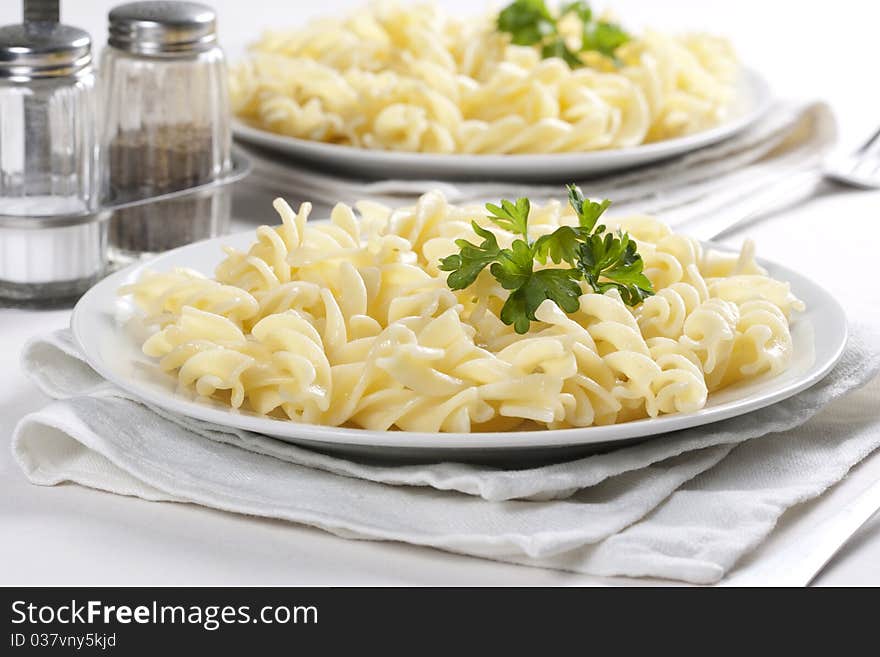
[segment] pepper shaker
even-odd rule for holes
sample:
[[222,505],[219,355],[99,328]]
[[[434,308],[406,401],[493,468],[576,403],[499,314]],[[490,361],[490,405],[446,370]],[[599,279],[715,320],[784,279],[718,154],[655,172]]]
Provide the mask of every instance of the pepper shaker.
[[[101,58],[100,71],[105,103],[103,147],[105,162],[102,184],[103,201],[110,205],[161,195],[212,182],[226,175],[231,169],[231,133],[225,57],[216,40],[216,16],[209,7],[191,2],[146,1],[127,4],[114,8],[109,14],[109,40]],[[183,197],[117,210],[110,219],[109,235],[111,259],[125,263],[141,255],[155,253],[227,232],[230,213],[230,193],[227,187],[218,187],[207,194]]]
[[24,2],[26,17],[33,19],[22,24],[0,27],[0,297],[15,301],[58,301],[78,296],[104,273],[106,254],[106,226],[98,209],[98,153],[96,137],[97,101],[89,35],[82,30],[57,23],[57,2],[40,5],[54,4],[54,13],[34,12],[35,3]]

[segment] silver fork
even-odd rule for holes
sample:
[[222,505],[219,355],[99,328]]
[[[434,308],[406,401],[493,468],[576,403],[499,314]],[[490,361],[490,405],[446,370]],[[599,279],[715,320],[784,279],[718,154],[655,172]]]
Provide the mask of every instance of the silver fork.
[[[806,586],[817,576],[857,531],[880,511],[880,481],[876,483],[813,531],[809,539],[801,542],[756,576],[739,577],[734,574],[727,583],[734,586],[757,585],[771,583],[776,586]],[[781,199],[788,198],[788,203],[809,198],[830,182],[861,189],[880,189],[880,128],[862,146],[849,155],[833,157],[812,170],[807,170],[793,176],[783,188],[775,187],[773,191]],[[704,239],[718,238],[733,230],[767,213],[753,210],[744,213],[735,221]],[[791,194],[798,191],[802,193],[800,197]]]
[[826,177],[845,185],[867,189],[880,189],[880,129],[878,129],[866,143],[851,155],[833,160],[824,168],[823,172]]
[[739,575],[735,570],[724,582],[724,586],[776,586],[801,587],[809,585],[857,531],[875,516],[880,508],[880,480],[845,505],[833,516],[814,527],[808,536],[800,538],[797,543],[771,556],[767,556],[759,569]]
[[774,178],[737,203],[733,213],[712,213],[691,218],[676,224],[676,229],[704,240],[718,239],[760,218],[768,216],[774,212],[832,189],[835,184],[858,189],[880,189],[880,128],[863,145],[851,153],[831,157],[818,164],[799,171],[781,180]]

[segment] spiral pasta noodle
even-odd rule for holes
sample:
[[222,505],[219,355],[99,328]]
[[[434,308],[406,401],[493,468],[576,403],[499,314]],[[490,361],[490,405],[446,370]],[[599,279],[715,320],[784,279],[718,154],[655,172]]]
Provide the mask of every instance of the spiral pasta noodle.
[[[699,242],[676,234],[656,219],[639,215],[615,222],[636,237],[656,293],[634,308],[625,305],[615,290],[598,295],[583,282],[578,310],[568,315],[548,299],[541,304],[529,332],[521,336],[498,318],[507,293],[485,269],[468,290],[450,291],[437,261],[456,250],[455,239],[477,240],[470,221],[488,226],[482,208],[450,205],[440,193],[428,193],[413,206],[394,210],[374,203],[335,206],[328,222],[310,222],[308,202],[295,211],[280,199],[275,202],[282,224],[260,227],[246,252],[228,248],[212,279],[187,269],[144,273],[139,281],[122,288],[154,328],[142,350],[176,378],[181,389],[256,413],[299,422],[380,430],[469,432],[512,429],[584,427],[700,410],[714,391],[743,380],[779,374],[789,365],[793,348],[789,318],[803,308],[786,283],[769,277],[755,261],[751,242],[735,256],[705,250]],[[577,221],[569,207],[552,202],[531,208],[529,227],[531,239]],[[497,239],[505,247],[512,237],[499,231]]]
[[586,67],[573,69],[559,57],[542,58],[539,47],[511,45],[508,35],[495,31],[493,16],[464,20],[448,15],[431,4],[406,5],[387,1],[374,3],[341,17],[316,20],[299,29],[267,32],[231,74],[230,88],[234,112],[248,124],[287,136],[378,150],[435,153],[505,154],[578,152],[631,146],[691,134],[719,124],[729,115],[740,65],[728,44],[720,38],[699,34],[673,36],[649,31],[616,49],[617,64],[601,58]]

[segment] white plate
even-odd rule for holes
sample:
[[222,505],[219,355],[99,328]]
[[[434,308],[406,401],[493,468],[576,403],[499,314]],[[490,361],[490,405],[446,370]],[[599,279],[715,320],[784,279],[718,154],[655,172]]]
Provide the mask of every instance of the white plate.
[[706,424],[746,413],[792,396],[823,378],[841,357],[847,334],[844,312],[832,296],[808,279],[784,267],[762,261],[773,276],[790,282],[796,295],[805,301],[808,309],[793,320],[794,357],[790,368],[778,377],[761,379],[713,393],[705,409],[689,414],[675,414],[615,425],[572,429],[464,434],[438,434],[393,431],[385,432],[300,424],[232,409],[214,400],[196,399],[193,393],[176,391],[176,377],[161,371],[139,348],[147,333],[128,299],[120,299],[115,292],[122,285],[136,280],[145,268],[165,271],[175,267],[188,267],[209,275],[222,257],[221,244],[244,250],[254,241],[253,230],[248,232],[201,242],[171,251],[143,264],[137,264],[113,274],[90,289],[74,308],[71,323],[73,334],[91,366],[103,376],[130,393],[168,411],[222,425],[250,430],[290,442],[330,451],[395,460],[444,460],[477,461],[562,458],[573,454],[600,451],[673,431]]
[[239,120],[233,122],[234,133],[238,139],[284,154],[292,160],[304,162],[333,171],[368,178],[503,180],[530,182],[565,182],[643,165],[698,149],[730,137],[757,121],[770,105],[771,93],[765,80],[753,70],[746,70],[741,79],[729,119],[717,127],[687,136],[628,148],[575,153],[494,155],[434,154],[397,152],[365,149],[301,139],[272,133],[249,125]]

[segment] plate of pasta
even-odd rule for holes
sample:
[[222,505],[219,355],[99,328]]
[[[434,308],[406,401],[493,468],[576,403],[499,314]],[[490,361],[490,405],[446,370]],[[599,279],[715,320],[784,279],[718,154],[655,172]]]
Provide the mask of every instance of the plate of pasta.
[[463,18],[451,15],[431,4],[375,3],[339,17],[319,19],[297,29],[267,31],[230,70],[230,89],[236,138],[311,164],[362,177],[503,179],[558,182],[650,163],[724,140],[757,121],[768,107],[772,96],[762,76],[742,65],[726,39],[703,33],[671,34],[654,30],[631,33],[609,16],[594,14],[584,1],[553,8],[535,0],[517,0],[487,15]]
[[118,272],[94,286],[74,308],[71,329],[89,363],[103,376],[135,397],[173,413],[321,449],[381,458],[473,460],[552,457],[610,448],[747,413],[793,395],[821,379],[840,358],[846,339],[846,319],[833,297],[799,273],[756,258],[750,242],[736,253],[676,233],[651,216],[607,217],[608,202],[588,199],[572,184],[567,199],[534,206],[526,198],[479,206],[455,206],[437,192],[423,195],[413,207],[394,209],[372,202],[335,206],[328,221],[311,221],[308,202],[295,209],[277,198],[280,225],[188,245]]

